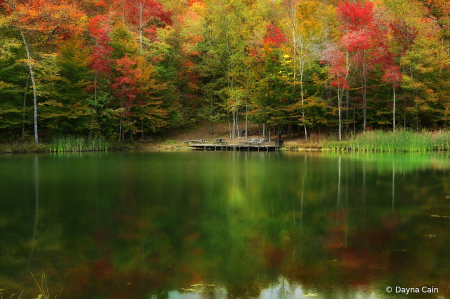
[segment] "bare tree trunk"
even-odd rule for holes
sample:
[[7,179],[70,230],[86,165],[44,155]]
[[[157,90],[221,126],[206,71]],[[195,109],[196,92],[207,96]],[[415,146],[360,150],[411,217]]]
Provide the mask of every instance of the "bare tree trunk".
[[210,106],[211,110],[209,111],[211,111],[210,120],[210,132],[212,135],[214,131],[212,130],[214,129],[213,126],[213,97],[211,97]]
[[26,97],[29,83],[30,75],[28,75],[27,78],[25,90],[24,94],[23,109],[23,113],[22,130],[22,139],[24,138],[24,134],[25,118],[26,101]]
[[346,131],[348,135],[349,127],[349,118],[348,120],[349,116],[349,91],[347,88],[346,93]]
[[142,21],[143,7],[142,0],[140,0],[139,3],[140,7],[139,8],[139,33],[140,51],[140,55],[142,55],[143,49],[142,51],[143,45],[142,47],[143,39],[143,26]]
[[231,128],[231,124],[229,118],[229,112],[227,112],[227,116],[228,120],[229,128],[230,139],[232,139],[231,136],[231,132],[232,132]]
[[94,105],[95,103],[94,110],[95,111],[94,114],[92,116],[91,124],[90,128],[89,139],[91,138],[93,125],[95,116],[97,112],[97,71],[95,71],[94,89]]
[[[123,140],[122,136],[123,130],[122,126],[122,122],[123,116],[121,111],[120,114],[120,118],[119,133],[119,141],[120,143],[122,139]],[[123,108],[123,101],[121,98],[121,108]]]
[[245,138],[248,138],[248,132],[247,134],[248,128],[248,104],[246,99],[246,108],[245,123]]
[[121,142],[122,132],[122,117],[120,117],[119,133],[119,142]]
[[395,108],[396,101],[396,97],[395,88],[393,85],[393,132],[395,132],[395,124],[396,120],[395,119],[395,112],[396,106]]
[[303,62],[299,65],[301,65],[300,77],[301,95],[302,113],[304,130],[305,134],[305,140],[307,143],[307,131],[305,115],[304,104],[304,98],[303,81],[303,77],[304,67]]
[[236,111],[233,111],[232,118],[233,116],[233,121],[232,134],[232,138],[230,139],[234,139],[236,135],[235,136],[236,131],[235,133],[236,127]]
[[37,122],[37,94],[36,85],[32,63],[32,59],[30,53],[29,46],[25,38],[25,36],[22,27],[20,18],[18,17],[15,5],[15,1],[12,1],[13,8],[15,17],[17,20],[19,24],[19,28],[22,39],[23,42],[26,50],[27,56],[27,60],[31,78],[33,90],[33,97],[34,105],[33,103],[34,113],[34,126],[35,144],[39,143],[38,137]]
[[366,118],[366,114],[367,94],[367,88],[366,90],[367,84],[366,70],[365,59],[365,53],[363,50],[363,67],[361,77],[362,82],[362,86],[363,106],[363,131],[366,132],[367,121]]
[[[346,75],[345,79],[346,83],[348,81],[350,66],[349,57],[349,53],[347,49],[346,50]],[[346,121],[347,133],[348,131],[348,114],[349,96],[349,91],[347,88],[346,93]],[[347,30],[347,35],[348,33],[348,28]],[[348,48],[348,43],[347,46]]]
[[237,109],[236,114],[236,124],[237,136],[240,137],[239,126],[239,112]]

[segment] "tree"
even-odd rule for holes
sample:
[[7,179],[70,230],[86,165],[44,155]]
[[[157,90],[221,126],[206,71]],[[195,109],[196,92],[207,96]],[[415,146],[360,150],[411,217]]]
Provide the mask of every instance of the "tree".
[[33,90],[34,114],[34,129],[35,143],[38,144],[38,131],[37,92],[34,69],[35,60],[39,55],[40,47],[51,47],[58,40],[70,34],[78,31],[80,29],[75,24],[82,15],[74,4],[69,3],[67,0],[58,1],[54,0],[49,1],[41,0],[24,1],[8,0],[4,0],[3,5],[11,16],[13,23],[18,30],[27,54],[27,62]]
[[307,71],[313,67],[315,61],[319,60],[325,44],[328,32],[326,31],[329,22],[331,7],[325,5],[316,1],[304,1],[291,0],[284,2],[286,15],[282,21],[286,38],[287,38],[288,44],[282,48],[287,66],[292,69],[290,72],[292,78],[289,83],[292,87],[292,95],[294,102],[294,106],[296,106],[297,98],[297,81],[300,86],[301,118],[300,124],[304,126],[305,138],[307,142],[307,126],[308,122],[305,113],[305,98],[308,96],[304,86],[307,75]]
[[109,36],[110,32],[110,21],[108,17],[100,15],[91,19],[89,27],[90,35],[95,39],[95,43],[92,47],[93,50],[91,54],[89,67],[94,70],[94,101],[93,105],[94,109],[92,115],[90,130],[90,137],[94,126],[94,121],[97,115],[99,106],[98,101],[99,85],[98,87],[99,77],[107,78],[110,74],[111,70],[110,66],[112,62],[111,57],[113,49],[110,45],[110,40]]
[[393,127],[393,131],[395,131],[396,122],[395,118],[396,102],[396,96],[395,91],[402,79],[402,74],[400,73],[399,66],[395,65],[392,65],[386,69],[385,73],[382,78],[382,81],[391,84],[393,89],[393,123],[392,121]]
[[120,117],[119,122],[119,141],[124,140],[125,131],[131,131],[131,134],[138,132],[136,125],[135,110],[137,110],[137,118],[142,122],[142,131],[144,119],[148,120],[154,125],[150,128],[154,130],[157,126],[154,121],[155,117],[163,118],[166,114],[158,106],[161,102],[153,100],[158,99],[154,94],[166,88],[166,84],[158,84],[155,79],[155,70],[153,66],[145,63],[142,57],[129,57],[127,53],[124,57],[115,61],[115,67],[116,75],[113,80],[111,87],[117,100],[119,101],[120,108],[119,113]]
[[65,42],[60,44],[58,48],[59,55],[56,56],[56,66],[58,70],[59,77],[55,88],[59,105],[52,113],[56,115],[51,121],[51,128],[53,132],[63,134],[83,133],[92,128],[92,124],[89,117],[93,114],[91,110],[97,110],[96,102],[92,102],[92,93],[89,92],[89,87],[92,86],[92,71],[88,66],[90,62],[90,50],[84,45],[84,41],[80,35],[75,35]]
[[[339,44],[335,48],[338,52],[345,53],[346,69],[345,81],[348,81],[349,69],[350,65],[353,65],[360,78],[363,114],[363,129],[365,132],[367,125],[367,99],[368,81],[371,74],[375,71],[377,67],[386,63],[390,57],[388,50],[387,27],[381,20],[376,18],[374,10],[374,6],[372,2],[359,3],[359,2],[352,3],[345,1],[338,6],[338,18],[341,25],[339,29],[342,34],[339,38]],[[343,60],[343,55],[331,55],[342,57],[338,61]]]
[[[20,123],[24,127],[26,114],[25,105],[21,110],[21,102],[26,101],[28,77],[26,79],[23,73],[24,65],[22,61],[24,54],[22,50],[22,44],[7,27],[8,22],[7,19],[0,15],[0,38],[2,42],[0,49],[0,127],[5,133],[5,137],[13,133]],[[24,137],[22,133],[22,138]]]

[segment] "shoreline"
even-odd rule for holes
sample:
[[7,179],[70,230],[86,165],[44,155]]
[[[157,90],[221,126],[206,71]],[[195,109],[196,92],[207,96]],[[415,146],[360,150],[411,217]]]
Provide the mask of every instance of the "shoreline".
[[[431,131],[422,131],[399,130],[395,131],[371,131],[348,135],[339,142],[335,135],[322,136],[312,132],[306,142],[302,136],[289,138],[286,133],[280,137],[285,143],[278,151],[315,151],[358,152],[384,152],[388,153],[397,152],[401,153],[408,152],[450,152],[450,131],[445,130]],[[225,139],[228,145],[238,145],[245,141],[255,137],[262,138],[258,135],[242,138],[228,139],[226,130],[212,135],[203,127],[185,132],[175,132],[167,135],[165,140],[140,139],[122,142],[104,140],[70,136],[53,139],[51,143],[36,144],[20,140],[10,143],[0,144],[0,154],[41,153],[80,152],[144,151],[162,151],[166,152],[195,150],[189,146],[190,142],[209,143],[214,144],[217,138]],[[263,145],[274,145],[276,138],[269,141],[265,141]]]

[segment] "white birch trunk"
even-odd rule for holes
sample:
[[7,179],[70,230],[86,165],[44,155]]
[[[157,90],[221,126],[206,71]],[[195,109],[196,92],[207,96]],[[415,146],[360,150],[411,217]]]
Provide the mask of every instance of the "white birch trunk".
[[22,39],[23,42],[26,50],[27,56],[27,61],[30,73],[31,81],[32,81],[33,93],[33,99],[34,105],[33,103],[34,122],[34,126],[35,144],[39,143],[38,137],[37,122],[37,92],[36,85],[32,63],[32,58],[31,58],[29,46],[25,38],[20,18],[18,17],[15,5],[15,1],[12,2],[12,3],[15,16],[19,24],[19,28]]
[[395,122],[396,122],[395,117],[395,113],[396,107],[395,108],[396,101],[396,97],[395,88],[393,85],[393,132],[395,132]]

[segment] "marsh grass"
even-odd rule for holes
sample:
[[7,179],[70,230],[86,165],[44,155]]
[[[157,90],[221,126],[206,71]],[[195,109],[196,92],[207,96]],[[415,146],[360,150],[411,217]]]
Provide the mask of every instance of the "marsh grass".
[[338,141],[332,138],[322,142],[322,147],[326,149],[333,150],[363,151],[370,152],[375,151],[384,152],[415,152],[438,151],[450,151],[450,132],[441,130],[442,131],[430,132],[425,131],[419,132],[415,132],[407,130],[398,130],[394,132],[374,131],[349,136],[346,140]]
[[[30,272],[35,282],[39,289],[40,293],[36,299],[50,299],[49,289],[48,289],[46,277],[44,271],[42,273],[41,278],[41,282],[39,283],[36,278],[30,270]],[[52,299],[56,299],[58,296],[59,295],[54,295],[56,296]],[[62,288],[61,291],[60,293],[62,293]]]
[[94,151],[107,151],[109,146],[108,142],[100,138],[93,138],[95,139],[90,138],[69,136],[59,137],[55,138],[51,141],[50,146],[52,152],[73,152]]

